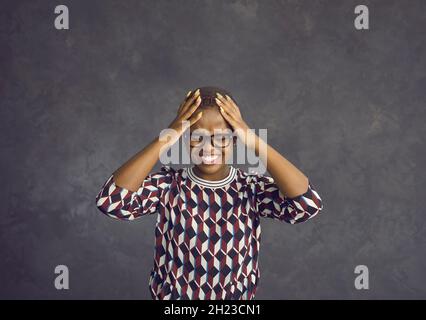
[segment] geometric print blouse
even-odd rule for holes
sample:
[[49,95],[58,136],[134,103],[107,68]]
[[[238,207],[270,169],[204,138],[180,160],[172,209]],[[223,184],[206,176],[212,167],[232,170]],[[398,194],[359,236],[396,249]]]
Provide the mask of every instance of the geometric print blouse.
[[254,300],[260,277],[258,262],[261,234],[260,218],[265,217],[293,224],[303,222],[317,215],[323,207],[321,198],[310,181],[306,192],[293,198],[283,196],[272,177],[264,175],[247,173],[231,165],[228,176],[222,180],[212,181],[202,179],[195,174],[192,167],[177,169],[164,165],[159,171],[149,174],[135,193],[115,184],[111,175],[102,186],[96,198],[96,205],[101,212],[112,218],[123,220],[132,220],[148,214],[157,214],[155,233],[154,263],[149,278],[149,289],[153,300],[187,299],[222,300]]

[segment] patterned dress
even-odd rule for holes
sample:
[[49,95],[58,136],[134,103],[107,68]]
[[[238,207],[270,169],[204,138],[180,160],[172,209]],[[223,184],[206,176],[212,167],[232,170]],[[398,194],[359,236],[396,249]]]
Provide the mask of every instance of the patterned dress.
[[254,299],[260,276],[258,265],[261,232],[260,217],[266,217],[293,224],[303,222],[317,215],[323,209],[322,200],[310,181],[306,192],[293,198],[283,196],[272,177],[259,174],[249,174],[231,165],[228,177],[218,181],[203,180],[195,174],[192,168],[175,169],[164,165],[160,170],[147,176],[137,191],[133,192],[115,184],[112,174],[103,185],[96,198],[96,204],[99,210],[110,217],[123,220],[132,220],[144,215],[157,213],[155,236],[154,264],[149,279],[149,287],[152,298],[156,300],[161,299],[247,300]]

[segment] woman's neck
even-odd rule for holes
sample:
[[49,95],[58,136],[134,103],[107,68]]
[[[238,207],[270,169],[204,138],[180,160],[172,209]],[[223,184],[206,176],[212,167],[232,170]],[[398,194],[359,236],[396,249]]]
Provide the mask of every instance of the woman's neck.
[[225,166],[215,172],[211,174],[207,174],[200,171],[197,166],[194,166],[193,170],[196,175],[201,178],[206,180],[210,180],[213,181],[225,179],[229,174],[230,172],[230,166]]

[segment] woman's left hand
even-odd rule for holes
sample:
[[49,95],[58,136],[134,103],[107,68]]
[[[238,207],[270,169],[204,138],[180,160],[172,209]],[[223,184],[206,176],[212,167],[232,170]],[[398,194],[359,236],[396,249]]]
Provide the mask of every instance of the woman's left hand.
[[256,135],[248,126],[242,118],[239,108],[232,99],[227,94],[225,97],[217,93],[216,101],[224,118],[233,128],[237,135],[244,143],[248,148],[254,150],[264,164],[282,193],[288,197],[293,198],[298,196],[307,192],[309,184],[309,179],[300,170],[273,148],[267,144],[267,142]]
[[219,107],[221,113],[225,120],[230,124],[237,135],[243,142],[244,144],[248,145],[249,138],[254,134],[250,129],[246,122],[242,118],[241,113],[238,106],[236,104],[232,99],[232,98],[227,95],[224,96],[219,93],[216,93],[215,100]]

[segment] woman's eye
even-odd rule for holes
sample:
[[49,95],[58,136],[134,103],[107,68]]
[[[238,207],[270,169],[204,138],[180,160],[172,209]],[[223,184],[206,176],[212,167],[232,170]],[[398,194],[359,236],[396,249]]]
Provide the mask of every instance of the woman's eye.
[[228,137],[224,135],[218,135],[214,137],[215,142],[219,144],[226,144],[228,140]]

